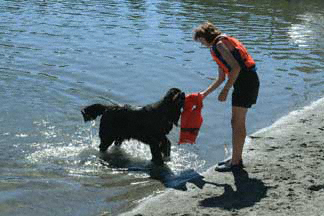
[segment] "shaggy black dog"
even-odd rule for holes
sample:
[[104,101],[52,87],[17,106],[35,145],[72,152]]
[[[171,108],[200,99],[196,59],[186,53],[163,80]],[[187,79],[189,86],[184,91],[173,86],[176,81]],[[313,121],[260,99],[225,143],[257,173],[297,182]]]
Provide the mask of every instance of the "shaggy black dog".
[[116,105],[106,106],[108,105],[94,104],[86,107],[81,111],[85,122],[86,121],[95,120],[97,116],[103,115],[102,116],[100,123],[99,135],[101,142],[99,147],[101,152],[105,152],[114,141],[116,145],[120,145],[124,140],[135,139],[149,145],[152,156],[152,161],[158,165],[163,165],[163,157],[166,158],[170,156],[170,150],[171,144],[166,135],[172,130],[174,124],[177,126],[186,95],[179,89],[175,88],[171,88],[161,100],[155,103],[140,107],[135,107],[127,104],[122,106]]

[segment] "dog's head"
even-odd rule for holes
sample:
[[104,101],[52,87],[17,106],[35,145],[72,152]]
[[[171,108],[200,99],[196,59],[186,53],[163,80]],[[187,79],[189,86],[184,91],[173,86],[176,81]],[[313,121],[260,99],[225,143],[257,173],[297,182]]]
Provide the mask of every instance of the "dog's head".
[[171,122],[177,126],[180,118],[181,112],[182,107],[184,106],[185,98],[185,93],[180,90],[181,89],[175,88],[170,88],[164,97],[163,100],[167,105],[167,109],[169,109],[169,117]]
[[103,105],[99,104],[94,104],[83,108],[81,111],[83,118],[85,122],[89,121],[94,120],[98,117],[96,116],[102,115],[105,109],[105,107]]
[[81,111],[83,118],[85,122],[93,120],[95,120],[95,117],[90,115],[89,113],[88,115],[87,108],[83,108]]

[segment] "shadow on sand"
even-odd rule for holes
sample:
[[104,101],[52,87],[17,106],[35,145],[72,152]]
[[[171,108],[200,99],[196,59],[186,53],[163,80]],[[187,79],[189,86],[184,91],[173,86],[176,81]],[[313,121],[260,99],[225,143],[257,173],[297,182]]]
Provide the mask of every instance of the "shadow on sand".
[[233,189],[231,185],[227,184],[223,184],[224,189],[224,193],[218,196],[208,198],[200,201],[200,206],[205,207],[216,208],[221,208],[227,210],[231,210],[240,209],[252,206],[266,196],[268,188],[264,184],[261,180],[253,178],[249,178],[248,174],[243,168],[242,170],[232,171],[235,182],[236,190]]
[[212,208],[220,208],[228,210],[239,209],[252,206],[266,196],[268,189],[261,180],[249,177],[248,173],[243,169],[237,171],[233,171],[232,173],[234,177],[236,190],[233,189],[232,185],[228,184],[220,184],[203,180],[205,177],[201,175],[193,169],[184,170],[176,173],[172,171],[170,167],[166,165],[162,166],[156,166],[148,160],[134,158],[119,148],[117,148],[112,151],[101,155],[100,157],[106,165],[111,168],[119,169],[126,172],[142,172],[148,174],[151,178],[159,181],[167,188],[172,188],[177,190],[186,191],[187,189],[187,183],[193,184],[202,190],[206,184],[224,188],[224,192],[223,194],[205,199],[199,202],[200,206]]

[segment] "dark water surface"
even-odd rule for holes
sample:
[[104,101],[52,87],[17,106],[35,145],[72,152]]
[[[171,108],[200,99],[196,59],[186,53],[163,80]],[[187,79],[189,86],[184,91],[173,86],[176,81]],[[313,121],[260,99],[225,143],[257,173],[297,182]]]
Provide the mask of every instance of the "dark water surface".
[[117,214],[133,207],[143,200],[162,192],[169,187],[183,190],[186,181],[202,172],[224,157],[224,144],[230,145],[230,100],[223,104],[217,102],[217,92],[207,98],[203,112],[205,120],[196,145],[177,145],[179,129],[174,129],[169,136],[172,143],[172,160],[163,168],[156,168],[149,162],[150,156],[149,148],[135,141],[125,142],[121,149],[113,148],[105,156],[98,153],[98,122],[86,124],[81,121],[80,108],[91,103],[128,103],[139,105],[157,101],[171,87],[177,87],[188,93],[204,90],[211,82],[211,78],[217,76],[217,69],[207,49],[192,41],[192,29],[205,20],[210,20],[226,33],[235,36],[244,42],[257,62],[261,85],[260,97],[257,105],[249,111],[248,128],[249,133],[268,126],[280,117],[323,96],[324,92],[324,3],[320,0],[249,1],[156,0],[64,0],[25,1],[1,0],[0,5],[0,200],[0,215],[84,215]]

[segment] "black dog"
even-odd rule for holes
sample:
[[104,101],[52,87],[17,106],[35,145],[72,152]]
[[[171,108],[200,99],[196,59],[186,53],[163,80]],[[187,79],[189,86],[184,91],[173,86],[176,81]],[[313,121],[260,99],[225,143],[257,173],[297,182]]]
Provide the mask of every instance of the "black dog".
[[94,104],[86,107],[81,111],[85,122],[86,121],[95,120],[97,116],[102,115],[100,123],[99,135],[101,142],[99,147],[101,152],[105,152],[114,141],[116,145],[120,145],[124,140],[135,139],[147,144],[150,146],[152,157],[152,161],[158,165],[163,165],[163,157],[166,158],[170,156],[170,150],[171,144],[166,135],[172,130],[174,124],[177,126],[186,95],[179,89],[175,88],[171,88],[161,100],[155,103],[140,107],[135,107],[126,104],[122,106],[116,105],[112,105],[108,106],[99,104]]

